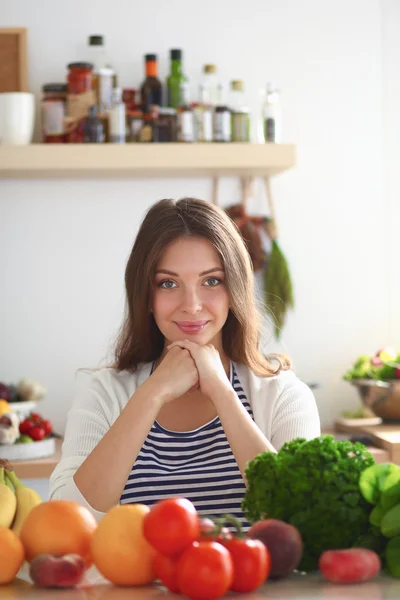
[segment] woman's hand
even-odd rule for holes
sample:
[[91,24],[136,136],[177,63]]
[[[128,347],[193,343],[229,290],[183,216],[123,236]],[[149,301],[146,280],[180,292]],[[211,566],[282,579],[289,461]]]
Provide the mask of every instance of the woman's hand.
[[182,348],[177,346],[169,350],[159,365],[152,374],[148,380],[149,385],[155,385],[157,390],[160,390],[165,403],[171,401],[190,391],[198,388],[199,380],[199,376],[195,362],[188,349]]
[[200,391],[209,397],[213,401],[222,390],[233,389],[227,376],[218,351],[213,345],[209,344],[201,346],[188,340],[181,340],[172,343],[168,348],[170,352],[177,347],[188,350],[194,362],[198,372],[199,382],[199,387]]

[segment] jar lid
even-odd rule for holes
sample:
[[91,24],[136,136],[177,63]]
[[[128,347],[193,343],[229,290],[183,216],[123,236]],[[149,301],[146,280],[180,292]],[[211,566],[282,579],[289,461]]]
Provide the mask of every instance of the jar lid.
[[45,92],[67,92],[68,88],[68,85],[64,83],[47,83],[49,84],[44,84],[42,87],[42,91]]
[[203,70],[206,73],[216,73],[217,69],[217,68],[215,64],[205,64]]
[[231,82],[231,89],[234,90],[239,91],[243,91],[244,89],[244,84],[242,80],[234,80],[232,81]]
[[83,69],[92,70],[93,68],[93,64],[88,62],[73,62],[75,63],[70,63],[67,65],[68,69],[74,69],[72,68]]
[[145,61],[148,62],[153,61],[157,61],[157,55],[155,54],[146,54],[145,57]]
[[92,46],[102,46],[104,43],[104,39],[103,35],[93,35],[89,36],[89,45]]

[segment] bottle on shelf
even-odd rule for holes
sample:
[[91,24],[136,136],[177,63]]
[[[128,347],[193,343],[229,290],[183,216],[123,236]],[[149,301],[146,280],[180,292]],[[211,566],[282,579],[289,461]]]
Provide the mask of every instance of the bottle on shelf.
[[167,107],[177,109],[180,102],[180,94],[181,84],[188,82],[188,78],[184,75],[182,68],[182,50],[178,49],[172,49],[170,52],[170,73],[167,79]]
[[245,102],[244,89],[244,83],[240,80],[235,80],[231,82],[231,87],[229,107],[231,111],[231,142],[250,142],[250,114]]
[[213,140],[216,142],[231,142],[231,112],[228,107],[225,97],[224,88],[222,84],[218,84],[218,100],[214,109],[213,130]]
[[112,143],[119,143],[117,144],[125,143],[126,139],[126,110],[125,105],[122,100],[122,89],[117,87],[113,89],[112,96],[112,106],[108,113],[109,117],[109,141]]
[[96,93],[97,103],[100,114],[106,113],[111,108],[112,102],[112,91],[116,84],[116,73],[113,67],[108,64],[107,59],[103,35],[91,35],[88,40],[89,48],[89,57],[94,66],[93,73],[93,88]]
[[281,118],[280,95],[279,90],[274,87],[271,83],[267,83],[267,87],[265,101],[263,107],[262,119],[264,140],[266,142],[273,142],[277,143],[281,142]]
[[194,130],[194,116],[192,107],[190,104],[190,96],[189,83],[185,82],[181,84],[180,97],[180,102],[178,108],[177,118],[178,134],[178,142],[185,142],[189,143],[195,141]]
[[209,98],[205,85],[201,83],[199,93],[199,102],[192,104],[194,117],[194,127],[195,131],[194,136],[196,142],[213,142],[213,109],[209,102]]
[[143,114],[149,113],[151,106],[162,106],[162,86],[161,82],[158,78],[158,71],[157,54],[145,54],[145,72],[146,76],[141,87],[141,103]]
[[98,117],[98,110],[96,105],[92,105],[94,106],[89,107],[89,113],[83,125],[83,143],[104,143],[105,137],[104,126],[102,122]]
[[202,85],[204,86],[205,92],[207,98],[207,102],[213,107],[217,104],[218,100],[218,90],[217,69],[216,65],[212,64],[204,64],[203,70]]

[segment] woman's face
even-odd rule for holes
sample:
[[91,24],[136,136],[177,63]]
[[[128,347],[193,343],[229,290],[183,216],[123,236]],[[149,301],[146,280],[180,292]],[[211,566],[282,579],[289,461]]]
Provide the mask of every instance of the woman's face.
[[165,339],[166,345],[175,341],[187,339],[201,345],[212,343],[222,354],[222,330],[229,312],[229,295],[224,280],[225,276],[222,264],[214,248],[207,240],[197,237],[184,237],[172,242],[165,250],[156,268],[152,308],[155,320]]

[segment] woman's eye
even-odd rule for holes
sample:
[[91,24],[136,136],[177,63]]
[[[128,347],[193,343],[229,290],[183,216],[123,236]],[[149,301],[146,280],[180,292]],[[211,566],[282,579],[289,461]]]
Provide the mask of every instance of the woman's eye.
[[171,280],[165,280],[158,283],[158,287],[165,289],[173,289],[172,286],[176,284]]
[[206,285],[207,283],[208,282],[212,282],[208,284],[208,287],[215,287],[222,282],[221,279],[215,277],[211,277],[206,280]]

